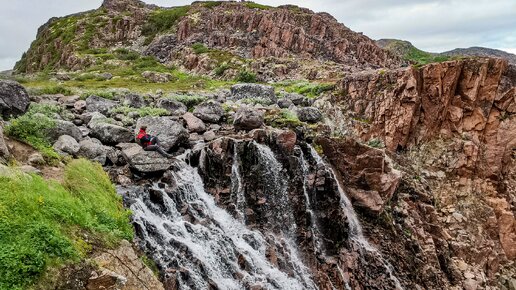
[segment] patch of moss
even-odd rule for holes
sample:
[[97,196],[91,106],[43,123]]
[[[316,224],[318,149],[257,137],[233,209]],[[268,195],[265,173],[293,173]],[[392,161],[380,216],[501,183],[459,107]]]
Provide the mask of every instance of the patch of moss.
[[144,36],[153,37],[160,33],[170,30],[182,17],[186,16],[190,9],[190,6],[181,6],[168,9],[159,9],[153,12],[146,23],[142,29],[142,33]]
[[303,126],[305,123],[301,122],[297,116],[294,112],[288,109],[283,109],[278,111],[270,111],[266,114],[265,119],[265,123],[270,126],[278,128],[294,128],[299,126]]

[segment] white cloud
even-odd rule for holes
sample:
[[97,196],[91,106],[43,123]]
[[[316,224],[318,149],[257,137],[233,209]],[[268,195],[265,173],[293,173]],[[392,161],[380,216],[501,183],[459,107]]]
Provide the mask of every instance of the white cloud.
[[[254,0],[260,3],[276,6],[289,3],[308,8],[318,12],[329,12],[345,25],[374,39],[383,38],[395,38],[408,40],[421,49],[432,51],[450,50],[457,47],[483,46],[502,49],[515,53],[516,43],[516,0],[478,0],[474,1],[462,0],[344,0]],[[0,70],[12,68],[13,64],[29,46],[36,34],[37,28],[53,16],[62,16],[99,7],[102,0],[18,0],[14,1],[3,1],[0,13],[0,38],[2,42],[0,49]],[[165,6],[174,6],[188,4],[192,1],[148,0],[145,2]]]

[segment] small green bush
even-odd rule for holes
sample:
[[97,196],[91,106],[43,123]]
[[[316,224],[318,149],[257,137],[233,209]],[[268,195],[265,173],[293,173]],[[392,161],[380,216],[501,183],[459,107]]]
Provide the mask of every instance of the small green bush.
[[67,96],[72,95],[73,95],[74,92],[70,89],[66,87],[58,85],[50,85],[52,86],[47,86],[42,88],[38,88],[32,91],[37,95],[51,95],[62,94]]
[[212,9],[213,8],[221,5],[222,3],[222,1],[207,1],[202,4],[204,7]]
[[189,12],[190,6],[183,6],[167,9],[161,9],[154,12],[149,18],[147,22],[142,29],[142,34],[145,36],[154,36],[159,33],[164,32],[170,29],[183,17]]
[[253,83],[257,82],[256,75],[253,73],[246,70],[244,70],[239,73],[236,78],[236,81],[240,82],[249,83]]
[[92,95],[112,100],[116,98],[117,95],[115,91],[97,90],[93,91],[86,91],[82,93],[81,94],[81,99],[85,99]]
[[55,123],[53,115],[60,112],[61,108],[53,105],[39,104],[32,104],[26,114],[12,120],[10,124],[5,129],[5,133],[10,136],[29,144],[41,152],[47,162],[54,163],[60,159],[58,154],[53,150],[52,145],[49,141],[47,135],[46,135],[49,130],[55,127]]
[[272,112],[268,114],[265,118],[266,123],[271,126],[274,127],[289,127],[291,128],[303,125],[303,122],[300,121],[296,113],[288,109],[282,109],[281,111],[277,112]]
[[195,54],[201,54],[209,52],[209,49],[202,43],[194,43],[192,46],[192,48]]
[[214,72],[216,76],[221,77],[223,74],[224,76],[225,71],[229,69],[231,67],[226,63],[224,63],[215,68]]
[[77,261],[85,255],[83,244],[111,246],[123,239],[132,239],[133,229],[129,222],[129,212],[123,209],[120,196],[116,194],[114,187],[100,165],[82,159],[71,161],[66,167],[63,185],[53,181],[47,181],[38,176],[28,176],[13,170],[13,174],[0,177],[1,186],[0,191],[0,266],[0,289],[27,289],[51,266],[58,266],[70,261]]
[[114,51],[115,56],[119,59],[122,60],[135,60],[139,58],[140,56],[140,54],[138,52],[130,50],[123,48],[119,48]]
[[385,146],[382,140],[375,138],[368,141],[367,145],[374,148],[385,148]]
[[189,110],[193,109],[196,106],[207,100],[207,98],[203,96],[180,95],[179,95],[169,96],[168,98],[175,100],[182,103],[187,106]]

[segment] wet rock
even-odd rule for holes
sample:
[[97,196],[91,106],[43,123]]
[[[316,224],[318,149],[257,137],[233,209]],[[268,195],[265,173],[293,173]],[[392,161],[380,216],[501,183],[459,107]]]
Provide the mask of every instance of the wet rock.
[[181,123],[169,117],[145,117],[138,119],[136,125],[134,135],[137,134],[141,126],[147,126],[147,133],[154,136],[158,136],[162,146],[166,151],[170,151],[173,148],[180,145],[185,144],[188,140],[189,135],[187,130],[183,126]]
[[264,124],[264,114],[263,112],[253,108],[245,106],[241,106],[237,111],[235,115],[233,124],[236,130],[251,130],[259,128]]
[[117,106],[117,103],[111,100],[110,100],[96,96],[91,96],[86,99],[86,110],[89,112],[99,112],[104,115],[106,115],[109,111]]
[[158,153],[153,151],[144,151],[139,145],[135,144],[133,146],[122,150],[122,155],[126,160],[132,169],[142,173],[146,173],[163,172],[169,169],[172,165],[172,160],[165,158]]
[[281,131],[277,134],[276,138],[276,142],[279,147],[286,152],[289,153],[293,152],[295,146],[297,141],[297,136],[295,132],[289,130],[287,131]]
[[188,108],[182,103],[178,101],[170,99],[164,98],[160,99],[159,99],[156,106],[160,108],[166,109],[169,112],[173,115],[179,116],[185,114],[188,110]]
[[306,107],[302,108],[299,108],[295,111],[300,121],[305,122],[311,123],[315,123],[321,120],[323,116],[320,110],[316,108],[312,107]]
[[391,198],[398,186],[402,176],[400,171],[394,169],[391,161],[384,151],[364,145],[351,138],[337,139],[320,138],[317,142],[322,145],[324,153],[342,176],[345,184],[346,191],[350,195],[354,205],[358,206],[367,210],[373,214],[377,214],[381,213],[385,205]]
[[274,91],[274,88],[271,86],[262,85],[258,84],[236,84],[231,87],[231,98],[235,100],[249,99],[260,100],[269,104],[273,104],[277,102],[277,98]]
[[18,116],[26,112],[29,106],[30,101],[29,96],[25,88],[18,83],[14,81],[4,80],[0,80],[0,115],[5,118]]
[[106,123],[99,122],[95,122],[91,127],[90,135],[100,140],[103,144],[114,145],[120,143],[126,143],[132,141],[134,137],[132,132],[128,129],[117,125]]
[[206,131],[206,126],[202,120],[198,118],[193,114],[189,112],[184,114],[182,118],[184,119],[187,125],[187,130],[188,128],[189,132],[200,133]]
[[140,95],[136,94],[129,94],[124,97],[123,105],[126,106],[136,108],[140,108],[145,107],[146,103],[144,98]]
[[94,161],[96,161],[103,165],[107,163],[106,162],[107,154],[109,147],[103,145],[99,140],[93,138],[83,139],[80,143],[80,149],[77,155],[88,159]]
[[53,147],[56,152],[61,155],[69,155],[76,156],[80,150],[80,146],[78,142],[72,137],[67,135],[64,135],[59,137],[57,141],[53,144]]
[[208,101],[202,103],[195,108],[193,114],[198,118],[206,122],[212,123],[216,123],[220,122],[225,114],[225,112],[220,103],[213,101]]

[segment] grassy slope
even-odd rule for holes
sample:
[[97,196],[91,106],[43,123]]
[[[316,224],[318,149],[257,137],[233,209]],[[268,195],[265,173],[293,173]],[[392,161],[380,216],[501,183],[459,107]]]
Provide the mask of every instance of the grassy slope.
[[63,184],[45,180],[38,176],[30,176],[11,170],[10,174],[0,177],[0,266],[0,289],[24,289],[36,281],[46,271],[47,267],[57,267],[65,262],[81,260],[91,249],[93,244],[105,246],[115,245],[120,239],[131,239],[133,231],[129,221],[129,212],[123,209],[120,198],[116,193],[114,187],[100,165],[81,159],[70,162],[67,166]]

